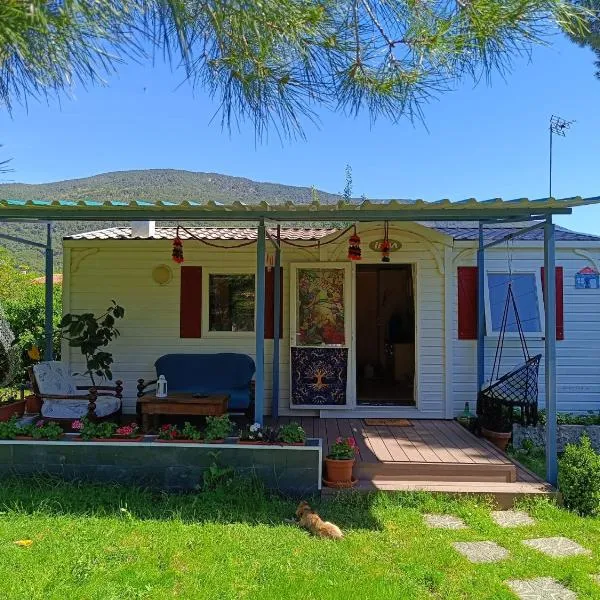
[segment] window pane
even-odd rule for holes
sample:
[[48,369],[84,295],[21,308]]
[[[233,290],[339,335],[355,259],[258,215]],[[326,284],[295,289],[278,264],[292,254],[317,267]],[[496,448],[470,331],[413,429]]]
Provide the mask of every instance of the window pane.
[[209,274],[209,331],[254,332],[255,282],[254,275]]
[[[541,332],[541,321],[539,307],[539,300],[536,276],[532,273],[512,274],[512,287],[522,327],[524,332]],[[508,273],[488,273],[488,283],[492,328],[492,332],[499,332],[500,330],[506,302],[509,278]],[[506,332],[518,332],[514,307],[510,304],[508,314]]]

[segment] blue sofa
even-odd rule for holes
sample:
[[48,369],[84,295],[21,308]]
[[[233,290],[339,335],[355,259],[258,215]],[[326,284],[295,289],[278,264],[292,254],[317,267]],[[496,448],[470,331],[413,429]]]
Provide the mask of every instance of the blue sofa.
[[[179,392],[206,394],[225,394],[229,396],[228,409],[234,411],[244,411],[249,414],[253,409],[253,389],[252,380],[255,373],[255,364],[253,359],[247,355],[235,353],[219,353],[215,354],[168,354],[160,357],[155,363],[157,377],[163,374],[167,381],[168,393]],[[140,380],[138,387],[138,397],[144,395],[147,387],[156,381],[144,382]]]

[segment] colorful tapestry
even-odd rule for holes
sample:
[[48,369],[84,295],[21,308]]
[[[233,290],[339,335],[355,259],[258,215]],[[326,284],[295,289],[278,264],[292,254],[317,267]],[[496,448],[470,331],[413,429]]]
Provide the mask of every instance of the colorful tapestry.
[[307,348],[291,347],[291,402],[295,405],[346,405],[346,399],[348,352],[348,348]]
[[344,277],[346,272],[342,269],[330,268],[326,269],[297,269],[297,314],[296,343],[300,346],[336,345],[345,345]]

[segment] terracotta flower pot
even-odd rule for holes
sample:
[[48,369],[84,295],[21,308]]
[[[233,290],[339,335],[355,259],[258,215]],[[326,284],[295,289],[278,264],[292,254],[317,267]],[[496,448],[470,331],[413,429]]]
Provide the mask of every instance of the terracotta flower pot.
[[1,405],[0,406],[0,421],[8,421],[13,415],[22,416],[24,412],[26,403],[24,399],[23,401],[18,401]]
[[512,432],[498,432],[486,429],[487,428],[482,427],[481,430],[482,435],[489,441],[497,447],[504,452],[508,445],[512,436]]
[[355,459],[338,459],[324,458],[326,475],[325,478],[327,482],[334,484],[349,484],[352,480],[352,473]]

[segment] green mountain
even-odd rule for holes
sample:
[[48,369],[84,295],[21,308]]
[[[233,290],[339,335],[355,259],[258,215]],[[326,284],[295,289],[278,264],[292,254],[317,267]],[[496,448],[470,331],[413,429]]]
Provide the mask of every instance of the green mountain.
[[[0,184],[0,199],[93,200],[141,200],[154,201],[165,200],[179,202],[187,200],[214,201],[226,203],[238,200],[247,203],[292,201],[296,203],[310,203],[313,199],[312,188],[253,181],[249,179],[218,174],[168,169],[151,169],[147,170],[121,171],[101,174],[85,178],[40,184],[6,183]],[[114,222],[56,222],[54,226],[54,242],[56,250],[56,268],[62,268],[61,241],[65,235],[119,225]],[[13,253],[18,264],[26,264],[38,271],[43,271],[44,256],[40,251],[18,243],[0,240],[0,245],[5,247]],[[0,225],[0,232],[37,241],[45,241],[45,225],[11,223]],[[340,195],[316,190],[320,202],[326,203],[339,201]]]

